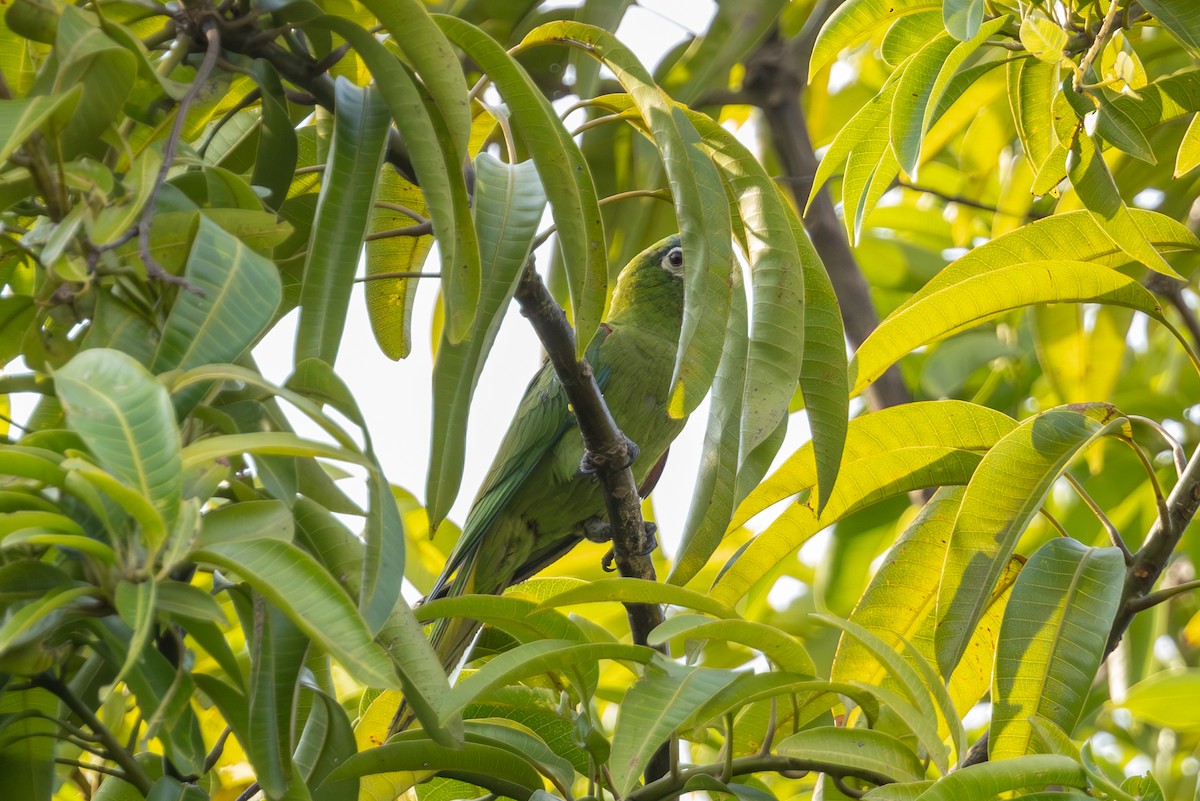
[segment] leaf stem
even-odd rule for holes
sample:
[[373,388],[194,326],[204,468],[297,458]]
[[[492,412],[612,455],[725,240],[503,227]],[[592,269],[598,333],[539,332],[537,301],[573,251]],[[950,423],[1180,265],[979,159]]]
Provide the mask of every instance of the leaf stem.
[[1100,523],[1107,533],[1112,544],[1121,550],[1127,566],[1133,561],[1133,555],[1123,540],[1118,530],[1099,506],[1090,496],[1079,481],[1069,473],[1063,473],[1066,480],[1075,490],[1078,495],[1098,519]]

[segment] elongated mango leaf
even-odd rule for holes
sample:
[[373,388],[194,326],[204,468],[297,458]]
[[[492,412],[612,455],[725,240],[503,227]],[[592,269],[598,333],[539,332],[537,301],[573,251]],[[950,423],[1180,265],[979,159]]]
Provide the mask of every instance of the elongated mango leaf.
[[[976,21],[974,32],[958,41],[949,37],[936,38],[923,48],[909,61],[898,84],[892,105],[890,122],[891,142],[901,168],[915,181],[920,160],[922,143],[947,86],[959,68],[985,41],[1008,22],[1008,17],[1003,16],[988,22],[981,27]],[[946,0],[947,8],[957,0]],[[978,8],[982,15],[982,1]]]
[[1200,68],[1181,71],[1137,88],[1136,96],[1122,95],[1114,99],[1111,105],[1119,110],[1143,131],[1183,115],[1200,111]]
[[538,640],[517,647],[493,658],[477,671],[459,682],[442,698],[438,711],[441,720],[446,721],[459,714],[464,707],[495,687],[502,686],[514,680],[553,670],[564,670],[581,661],[608,659],[646,664],[661,654],[645,646],[614,643],[580,643],[568,640]]
[[1041,506],[1048,491],[1077,453],[1103,435],[1120,432],[1128,436],[1128,421],[1109,404],[1084,404],[1053,409],[1028,419],[999,442],[986,454],[967,487],[947,549],[938,596],[936,646],[938,663],[944,675],[949,675],[957,664],[1020,537]]
[[697,407],[708,391],[715,376],[721,352],[730,301],[728,277],[733,265],[729,211],[720,177],[710,158],[699,148],[700,137],[684,111],[672,102],[631,52],[611,34],[594,27],[571,22],[551,22],[532,30],[517,49],[524,49],[539,44],[567,44],[585,51],[611,69],[634,102],[659,150],[670,183],[685,254],[685,298],[683,328],[672,379],[673,387],[668,409],[672,417],[683,418]]
[[946,29],[957,40],[965,42],[976,36],[980,31],[984,13],[985,0],[943,0],[943,18]]
[[363,5],[372,12],[392,35],[392,41],[404,54],[430,95],[454,146],[452,155],[461,160],[466,155],[471,125],[470,107],[466,100],[467,88],[464,75],[452,46],[420,0],[364,0]]
[[[919,654],[932,665],[936,662],[934,639],[936,618],[934,614],[940,573],[947,545],[965,488],[959,486],[940,489],[926,505],[886,556],[848,620],[877,636],[888,646],[898,651],[902,650],[904,640],[910,641]],[[960,719],[990,687],[994,652],[1001,616],[1021,563],[1014,558],[993,593],[983,619],[949,682],[949,694]],[[886,668],[856,639],[841,637],[831,670],[831,680],[839,682],[857,681],[871,686],[884,685],[889,681]],[[948,726],[942,734],[950,734]]]
[[373,236],[415,224],[410,217],[383,204],[399,205],[423,216],[428,214],[424,196],[420,189],[393,170],[385,169],[380,177],[377,189],[377,202],[370,221],[365,249],[365,269],[367,280],[364,292],[368,315],[376,342],[384,355],[394,360],[406,358],[411,350],[410,325],[418,281],[416,277],[372,278],[384,273],[415,273],[421,270],[434,241],[432,234],[419,236]]
[[247,724],[245,748],[260,784],[267,795],[284,798],[292,778],[292,767],[289,750],[293,737],[293,708],[296,685],[311,643],[298,625],[276,606],[269,603],[261,593],[253,596],[253,627],[247,634],[247,648],[251,657],[251,667],[247,698]]
[[1006,69],[1009,101],[1022,147],[1036,175],[1054,147],[1054,129],[1051,117],[1052,101],[1059,85],[1059,71],[1057,59],[1052,63],[1035,59],[1015,59],[1008,62]]
[[[1114,267],[1127,263],[1130,259],[1085,210],[1077,210],[1037,220],[994,239],[970,251],[944,268],[924,286],[898,307],[899,311],[944,289],[973,277],[981,276],[1001,268],[1028,262],[1059,260],[1093,262]],[[1144,231],[1154,247],[1163,252],[1200,251],[1200,240],[1185,226],[1161,213],[1137,209],[1129,209],[1140,230]]]
[[465,456],[465,444],[470,406],[478,379],[531,250],[547,198],[532,161],[509,166],[485,151],[476,158],[476,189],[474,213],[479,234],[483,280],[480,302],[470,333],[455,345],[444,332],[436,357],[433,374],[432,425],[433,432],[426,495],[430,525],[435,528],[446,517],[460,489]]
[[1112,175],[1091,137],[1082,133],[1075,138],[1068,164],[1068,176],[1083,205],[1105,232],[1129,256],[1155,271],[1176,279],[1183,279],[1165,260],[1149,241],[1147,232],[1142,230],[1121,197]]
[[[150,501],[169,527],[178,515],[182,491],[181,438],[167,391],[144,367],[121,352],[100,348],[81,352],[55,374],[57,395],[65,410],[68,424],[81,436],[100,465]],[[152,540],[149,547],[156,548],[162,543]]]
[[[429,775],[428,771],[442,772],[466,782],[484,787],[499,795],[524,799],[543,787],[541,775],[526,759],[516,758],[513,750],[491,742],[466,742],[459,750],[441,746],[424,737],[402,737],[381,746],[364,750],[352,756],[330,773],[325,780],[326,787],[345,779],[396,773],[410,776],[414,782],[419,780],[418,775]],[[389,789],[404,792],[405,787],[397,786]]]
[[1089,548],[1074,540],[1059,537],[1048,542],[1032,556],[1017,579],[1001,625],[992,697],[993,709],[988,748],[990,759],[1000,760],[1028,753],[1033,733],[1030,718],[1036,714],[1069,732],[1076,724],[1102,659],[1109,632],[1121,599],[1125,568],[1123,556],[1117,548]]
[[55,760],[57,727],[54,721],[62,714],[61,702],[47,690],[34,688],[17,691],[7,687],[5,692],[0,694],[0,715],[7,721],[4,730],[4,743],[0,747],[0,769],[5,777],[6,790],[15,797],[34,801],[49,801],[55,789]]
[[918,797],[919,801],[992,801],[1009,791],[1025,788],[1059,785],[1082,788],[1088,785],[1083,769],[1078,762],[1068,757],[1056,755],[1029,755],[1001,761],[991,761],[958,770],[940,779]]
[[204,294],[181,292],[173,304],[150,367],[156,373],[179,369],[186,370],[200,365],[235,361],[257,341],[273,318],[282,293],[278,270],[270,260],[260,255],[201,214],[184,272],[184,280]]
[[4,162],[54,113],[67,114],[79,100],[82,93],[82,86],[76,86],[54,95],[24,98],[6,101],[0,108],[0,162]]
[[1200,57],[1200,9],[1186,0],[1148,0],[1142,5],[1195,57]]
[[801,675],[816,675],[816,669],[811,657],[801,643],[789,634],[775,627],[754,621],[736,620],[715,620],[699,615],[683,614],[672,616],[653,630],[648,640],[649,645],[659,645],[677,637],[684,637],[689,640],[698,639],[712,639],[738,643],[759,651],[771,661],[778,669]]
[[295,355],[296,364],[308,358],[318,358],[333,366],[337,357],[349,304],[352,285],[374,199],[390,122],[387,106],[377,89],[358,87],[340,78],[336,83],[337,105],[332,142],[315,214],[303,275]]
[[840,5],[823,25],[813,46],[808,75],[814,76],[844,49],[854,45],[901,17],[926,11],[943,11],[942,0],[851,0]]
[[[413,168],[426,201],[439,247],[444,305],[451,338],[454,342],[465,335],[473,318],[479,290],[480,273],[478,245],[470,215],[470,202],[462,168],[462,156],[439,113],[431,112],[432,99],[419,88],[408,68],[371,34],[348,19],[328,14],[305,23],[334,30],[353,46],[375,79],[375,86],[385,101],[412,155]],[[463,105],[469,117],[469,109],[464,96]]]
[[1118,380],[1133,312],[1123,308],[1104,306],[1095,311],[1090,332],[1085,327],[1085,308],[1077,305],[1057,305],[1036,306],[1030,319],[1033,324],[1036,351],[1045,376],[1063,403],[1104,400],[1110,397]]
[[955,753],[962,754],[965,749],[965,733],[943,682],[932,667],[907,639],[900,638],[900,645],[908,659],[879,637],[855,623],[828,615],[814,615],[817,620],[842,630],[844,638],[851,638],[863,646],[884,668],[899,692],[884,686],[872,687],[863,685],[900,715],[912,731],[935,767],[944,774],[950,768],[949,753],[938,731],[947,730],[952,731]]
[[1181,142],[1175,165],[1173,177],[1178,178],[1189,172],[1200,164],[1200,121],[1200,115],[1194,115]]
[[609,767],[616,792],[624,796],[634,787],[656,750],[689,715],[736,678],[737,674],[733,671],[681,666],[660,657],[647,664],[641,678],[630,687],[622,700],[613,736]]
[[[795,503],[751,543],[715,584],[710,594],[723,603],[733,604],[766,578],[787,554],[845,513],[910,489],[966,482],[982,454],[1015,426],[1009,417],[992,410],[960,401],[941,401],[910,404],[867,415],[850,421],[839,483],[825,515],[816,516],[811,499]],[[816,475],[811,443],[806,443],[741,503],[730,525],[731,531],[779,501],[812,489]]]
[[724,715],[784,695],[796,696],[800,714],[791,716],[800,726],[828,709],[841,705],[840,695],[850,699],[861,708],[869,710],[868,719],[872,721],[878,719],[879,705],[872,694],[855,685],[831,682],[780,671],[755,674],[743,673],[724,689],[714,694],[681,725],[681,730],[690,730],[703,727],[719,725]]
[[301,630],[335,657],[351,675],[371,687],[398,688],[399,682],[385,653],[372,640],[371,634],[347,594],[327,572],[309,555],[289,543],[274,539],[260,539],[247,541],[220,543],[192,552],[193,560],[210,563],[240,575],[287,615]]
[[867,729],[853,729],[830,726],[823,726],[794,734],[781,740],[777,747],[778,754],[844,766],[875,775],[887,781],[916,781],[926,774],[920,759],[910,748],[891,735]]
[[473,58],[493,82],[507,105],[514,131],[526,145],[549,201],[566,270],[576,332],[577,358],[581,358],[601,320],[607,293],[607,253],[603,226],[591,171],[574,139],[568,133],[547,99],[522,67],[492,38],[468,23],[453,17],[436,16],[438,23],[450,38]]
[[732,609],[714,600],[705,594],[679,587],[636,578],[613,578],[587,582],[553,596],[543,601],[538,608],[556,608],[562,606],[586,603],[605,602],[668,604],[685,607],[721,618],[737,618],[737,613]]
[[1154,297],[1135,280],[1105,267],[1079,261],[1036,261],[998,268],[982,275],[967,278],[928,294],[897,310],[877,327],[857,351],[849,367],[852,383],[852,394],[858,394],[909,351],[991,319],[1007,311],[1040,303],[1063,302],[1092,302],[1127,307],[1144,313],[1173,330]]
[[1158,672],[1139,682],[1129,689],[1127,697],[1119,706],[1128,710],[1137,718],[1158,726],[1178,731],[1195,732],[1200,731],[1200,710],[1189,701],[1200,689],[1200,668],[1183,669]]

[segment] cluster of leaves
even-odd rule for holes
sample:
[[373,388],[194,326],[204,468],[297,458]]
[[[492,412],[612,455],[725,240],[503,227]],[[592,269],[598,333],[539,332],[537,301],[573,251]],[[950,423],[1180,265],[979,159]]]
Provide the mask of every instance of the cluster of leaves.
[[[1197,193],[1200,19],[1189,0],[1016,5],[1000,0],[853,0],[843,3],[721,2],[707,30],[648,71],[612,33],[630,4],[590,1],[577,8],[469,0],[440,15],[416,0],[66,3],[12,0],[0,36],[0,362],[23,366],[0,379],[5,441],[0,446],[0,773],[15,798],[341,799],[597,796],[655,801],[694,791],[739,796],[989,799],[1010,791],[1037,797],[1163,798],[1191,792],[1200,719],[1174,702],[1195,690],[1195,651],[1184,624],[1194,603],[1154,604],[1188,588],[1200,462],[1183,455],[1200,437],[1185,415],[1197,392],[1196,323],[1184,292],[1200,243],[1185,223]],[[579,330],[577,357],[602,318],[614,269],[657,236],[679,229],[687,257],[685,316],[669,408],[681,417],[711,398],[696,496],[666,583],[596,578],[595,556],[569,559],[500,597],[464,596],[408,607],[402,579],[424,592],[440,568],[453,527],[428,540],[459,494],[471,395],[549,210],[555,230],[549,281]],[[381,351],[407,356],[415,288],[436,240],[442,321],[431,383],[433,449],[424,507],[387,481],[353,393],[334,371],[363,250],[368,314]],[[885,319],[848,360],[826,238],[810,241],[798,212],[832,189],[872,297]],[[782,152],[756,157],[732,132],[760,98],[777,148],[787,132],[773,114],[791,103],[825,153],[815,176],[776,175]],[[452,687],[424,639],[420,624],[458,614],[489,624]],[[298,317],[292,375],[280,386],[265,379],[250,353],[284,314]],[[915,401],[850,418],[855,399],[898,366]],[[643,643],[626,641],[617,601],[676,609]],[[778,87],[739,91],[737,78],[780,41],[787,55]],[[790,422],[802,412],[813,437],[769,473]],[[682,738],[689,763],[654,772],[652,754]],[[819,571],[794,554],[831,525]],[[768,595],[787,576],[806,589],[777,611]],[[388,736],[402,696],[420,726]],[[753,536],[743,524],[789,499],[777,518]],[[285,412],[311,419],[323,437],[297,436]],[[992,714],[980,727],[967,714],[986,698]],[[589,118],[575,131],[562,122],[581,107]],[[1150,594],[1172,558],[1171,587]],[[794,75],[812,76],[802,107]],[[35,401],[14,421],[10,398]],[[986,732],[986,765],[969,747]]]

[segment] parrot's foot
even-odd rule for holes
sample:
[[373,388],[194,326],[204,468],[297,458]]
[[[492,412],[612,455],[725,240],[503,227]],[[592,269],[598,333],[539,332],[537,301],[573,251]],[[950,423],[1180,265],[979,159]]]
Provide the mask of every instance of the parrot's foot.
[[[648,556],[659,546],[655,536],[657,529],[657,524],[650,521],[643,521],[646,542],[645,549],[633,555],[638,556]],[[611,548],[602,559],[601,568],[606,572],[615,572],[616,568],[614,564],[615,558],[615,551]],[[605,521],[604,526],[609,531],[609,535],[608,539],[611,539],[611,528]]]
[[595,475],[598,470],[609,467],[617,463],[621,463],[621,469],[630,467],[640,454],[640,449],[629,437],[624,437],[624,448],[619,447],[606,451],[595,451],[585,450],[579,466],[580,473],[587,475]]

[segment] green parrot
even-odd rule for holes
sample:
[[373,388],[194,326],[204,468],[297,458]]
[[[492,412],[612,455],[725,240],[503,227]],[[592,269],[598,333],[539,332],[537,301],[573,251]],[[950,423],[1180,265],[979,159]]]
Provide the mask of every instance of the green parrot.
[[[599,482],[580,468],[585,449],[567,398],[549,361],[531,381],[469,513],[458,542],[428,598],[476,593],[498,594],[557,560],[603,523],[604,500]],[[631,465],[639,487],[650,477],[686,420],[669,418],[667,410],[671,376],[682,324],[684,256],[679,236],[674,234],[643,251],[620,272],[606,323],[602,324],[585,354],[618,428],[641,449]],[[456,666],[480,625],[473,620],[457,618],[437,621],[431,640],[447,672]]]

